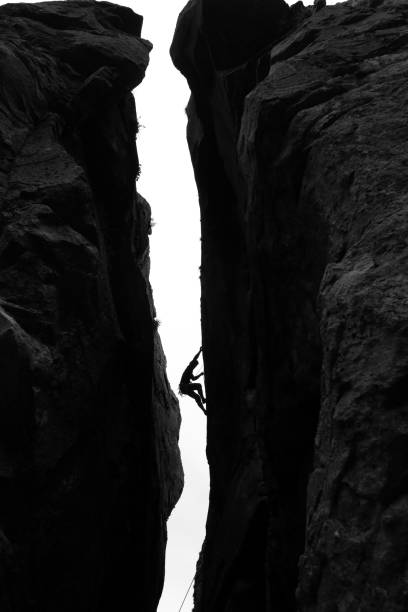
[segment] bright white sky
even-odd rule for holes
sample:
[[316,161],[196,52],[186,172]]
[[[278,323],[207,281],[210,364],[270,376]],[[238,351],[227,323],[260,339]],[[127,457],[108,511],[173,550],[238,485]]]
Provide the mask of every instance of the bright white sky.
[[[200,261],[200,234],[198,198],[185,137],[186,119],[184,111],[190,93],[184,79],[173,66],[168,53],[178,15],[188,0],[130,0],[117,2],[130,7],[144,17],[143,37],[151,41],[154,45],[146,78],[136,91],[137,112],[142,126],[137,143],[142,169],[138,189],[151,205],[155,225],[151,239],[151,278],[158,319],[162,322],[160,332],[168,362],[168,376],[173,389],[177,390],[181,373],[201,345],[199,269]],[[204,538],[209,486],[208,470],[205,452],[206,425],[204,416],[191,399],[181,398],[182,423],[180,444],[185,474],[185,492],[168,522],[169,538],[167,553],[165,585],[158,612],[178,612],[184,596],[195,572],[196,561]],[[183,612],[191,612],[193,606],[192,589],[183,607]],[[307,0],[303,4],[313,4],[312,0]],[[335,4],[335,0],[328,0],[327,4]],[[294,4],[296,0],[289,0],[288,4]]]

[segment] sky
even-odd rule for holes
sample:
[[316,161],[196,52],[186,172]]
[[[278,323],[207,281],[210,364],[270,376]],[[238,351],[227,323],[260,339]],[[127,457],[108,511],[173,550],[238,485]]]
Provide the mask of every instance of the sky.
[[[200,262],[200,227],[198,198],[185,136],[186,124],[185,108],[189,97],[189,90],[184,79],[172,65],[168,52],[179,14],[187,0],[130,0],[116,2],[130,7],[136,12],[144,16],[143,37],[151,41],[154,46],[145,79],[135,92],[137,112],[141,126],[137,142],[141,171],[137,189],[150,203],[155,224],[151,238],[151,281],[158,318],[161,322],[160,332],[168,364],[168,374],[171,385],[176,390],[183,370],[201,345],[199,268]],[[206,424],[204,415],[189,397],[179,398],[182,417],[180,445],[185,475],[185,488],[182,496],[171,516],[168,525],[169,538],[167,552],[165,585],[158,612],[178,612],[189,585],[194,575],[197,558],[204,539],[209,487],[208,469],[205,452],[206,440]],[[192,588],[183,606],[183,612],[192,612]],[[314,4],[311,0],[303,4]]]
[[[154,46],[145,79],[135,92],[137,111],[142,126],[137,144],[142,169],[137,188],[150,203],[155,224],[151,238],[151,281],[158,318],[161,322],[160,333],[168,363],[168,376],[173,389],[177,390],[182,372],[201,345],[199,268],[200,264],[200,223],[198,197],[185,135],[186,129],[185,109],[189,96],[189,90],[185,80],[172,64],[168,54],[178,15],[186,3],[186,0],[136,0],[127,4],[144,16],[143,36],[151,41]],[[177,612],[195,573],[195,566],[205,534],[205,523],[208,505],[209,479],[205,450],[206,442],[206,419],[191,398],[179,398],[182,417],[180,445],[185,476],[184,492],[168,523],[169,536],[166,559],[166,578],[162,597],[158,608],[158,612]],[[193,610],[192,587],[183,606],[183,612]]]

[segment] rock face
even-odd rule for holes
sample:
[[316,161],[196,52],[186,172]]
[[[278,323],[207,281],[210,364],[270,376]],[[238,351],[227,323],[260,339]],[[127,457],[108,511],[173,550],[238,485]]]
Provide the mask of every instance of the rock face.
[[73,1],[0,6],[0,522],[0,609],[4,612],[102,612],[116,610],[155,611],[162,587],[167,518],[181,492],[183,479],[178,446],[179,411],[177,401],[168,384],[148,278],[150,207],[136,191],[135,181],[139,168],[135,142],[138,127],[132,90],[143,80],[151,45],[141,38],[142,18],[129,9],[111,4]]
[[[239,2],[240,10],[232,15],[228,1],[192,0],[181,14],[172,48],[172,59],[191,84],[188,137],[199,192],[202,221],[202,317],[208,417],[208,453],[211,481],[207,534],[198,565],[195,594],[195,612],[293,611],[314,612],[405,612],[408,608],[408,396],[408,249],[407,245],[408,87],[408,6],[405,0],[362,0],[314,10],[299,3],[289,9],[283,1]],[[245,5],[254,11],[246,20]]]

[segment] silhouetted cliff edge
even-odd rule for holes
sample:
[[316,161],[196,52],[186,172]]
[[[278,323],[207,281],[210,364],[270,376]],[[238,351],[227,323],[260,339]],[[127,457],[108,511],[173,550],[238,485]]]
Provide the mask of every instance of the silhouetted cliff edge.
[[202,221],[202,317],[208,417],[208,453],[211,481],[207,534],[198,566],[195,594],[195,612],[290,612],[406,612],[408,608],[408,174],[408,3],[404,0],[357,0],[317,10],[298,3],[290,8],[281,0],[191,0],[180,16],[171,51],[174,62],[186,77],[193,93],[188,108],[188,139],[199,192]]
[[169,388],[148,278],[149,258],[150,208],[134,188],[139,166],[135,143],[137,123],[132,89],[143,80],[151,45],[141,38],[142,17],[112,3],[74,2],[5,5],[0,7],[0,608],[2,612],[72,612],[155,611],[162,588],[166,521],[181,492],[183,479],[178,446],[179,413],[177,400]]

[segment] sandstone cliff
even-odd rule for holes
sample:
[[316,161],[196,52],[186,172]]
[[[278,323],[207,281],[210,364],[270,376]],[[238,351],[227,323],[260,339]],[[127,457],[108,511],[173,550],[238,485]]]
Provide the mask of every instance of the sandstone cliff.
[[125,610],[155,611],[162,587],[167,518],[181,492],[183,479],[177,442],[179,423],[178,403],[168,384],[148,278],[150,217],[149,205],[136,193],[135,182],[139,167],[135,143],[137,123],[132,91],[143,79],[152,45],[141,38],[142,18],[129,9],[111,4],[75,1],[0,6],[0,499],[0,608],[2,612],[77,612]]
[[281,0],[239,0],[232,6],[225,0],[191,0],[180,16],[172,48],[172,59],[191,85],[188,137],[199,193],[202,221],[202,316],[208,416],[208,453],[211,481],[207,534],[198,566],[195,594],[195,612],[301,611],[308,612],[405,612],[408,608],[408,443],[408,250],[407,246],[408,138],[408,6],[405,0],[359,0],[316,11],[299,3],[290,8]]

